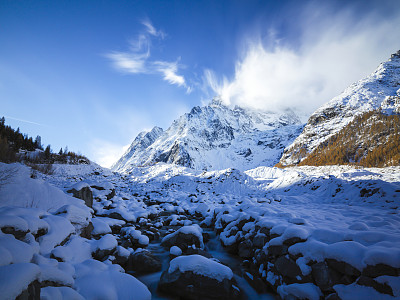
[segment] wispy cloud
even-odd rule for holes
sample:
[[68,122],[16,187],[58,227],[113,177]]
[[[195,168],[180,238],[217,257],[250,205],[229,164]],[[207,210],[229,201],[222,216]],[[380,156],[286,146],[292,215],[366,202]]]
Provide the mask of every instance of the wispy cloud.
[[179,74],[179,70],[181,66],[178,59],[175,61],[151,60],[151,44],[152,38],[165,39],[165,34],[162,30],[157,30],[147,18],[146,20],[142,21],[145,30],[141,33],[140,33],[136,39],[130,41],[129,51],[123,52],[114,51],[105,55],[112,61],[115,68],[123,72],[134,74],[146,74],[161,75],[164,80],[173,85],[186,88],[188,94],[191,92],[191,87],[187,85],[184,76]]
[[146,65],[146,60],[148,56],[144,54],[128,53],[118,52],[114,52],[107,55],[113,62],[114,66],[119,70],[135,74],[143,73],[147,73],[148,69]]
[[179,86],[185,86],[185,80],[183,76],[177,74],[178,68],[178,63],[176,62],[157,61],[153,63],[153,65],[157,71],[163,74],[163,79],[167,81],[172,84],[175,84]]
[[220,96],[225,103],[234,105],[249,106],[260,109],[275,110],[290,107],[307,114],[311,113],[321,105],[337,95],[351,83],[367,75],[377,67],[378,63],[387,59],[391,54],[399,49],[400,31],[392,29],[400,27],[400,12],[389,16],[376,15],[372,13],[360,16],[350,9],[338,11],[334,11],[327,7],[323,8],[318,1],[318,9],[310,5],[299,12],[302,16],[296,25],[300,30],[298,44],[294,45],[280,39],[277,33],[258,36],[250,41],[246,41],[243,57],[236,62],[234,76],[230,78],[219,76],[211,70],[204,70],[204,82],[208,89]]
[[41,126],[46,126],[46,125],[39,123],[31,121],[18,118],[16,118],[8,116],[4,116],[6,120],[9,119],[25,123]]
[[152,24],[149,19],[146,19],[142,21],[142,24],[146,27],[147,33],[148,33],[153,36],[162,38],[163,40],[165,36],[165,33],[161,30],[156,30],[154,26]]

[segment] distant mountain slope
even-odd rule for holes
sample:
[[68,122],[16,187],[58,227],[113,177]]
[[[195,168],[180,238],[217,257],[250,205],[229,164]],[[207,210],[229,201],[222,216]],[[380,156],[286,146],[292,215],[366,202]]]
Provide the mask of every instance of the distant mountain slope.
[[400,115],[387,115],[379,111],[371,111],[357,117],[335,135],[333,135],[320,145],[310,154],[305,159],[301,161],[299,165],[312,165],[316,166],[345,164],[353,164],[368,167],[383,167],[396,165],[400,165]]
[[[321,107],[317,111],[312,114],[302,132],[289,147],[286,148],[279,164],[283,166],[298,164],[304,160],[319,147],[329,140],[333,136],[338,133],[357,117],[374,110],[382,109],[382,111],[387,113],[400,111],[400,50],[395,54],[393,54],[389,60],[381,64],[372,74],[361,80],[349,86],[344,92]],[[368,136],[364,136],[363,139],[368,139]],[[352,131],[346,134],[354,134]]]
[[211,170],[231,168],[242,170],[250,169],[261,165],[266,166],[272,166],[278,162],[285,147],[295,139],[301,131],[302,127],[300,120],[292,111],[288,110],[280,114],[269,112],[264,112],[236,107],[232,109],[224,105],[221,101],[214,99],[210,104],[202,107],[197,106],[173,122],[171,126],[165,131],[157,127],[147,133],[140,133],[126,152],[112,168],[116,171],[123,172],[129,171],[133,166],[146,166],[161,162],[176,164],[199,170]]

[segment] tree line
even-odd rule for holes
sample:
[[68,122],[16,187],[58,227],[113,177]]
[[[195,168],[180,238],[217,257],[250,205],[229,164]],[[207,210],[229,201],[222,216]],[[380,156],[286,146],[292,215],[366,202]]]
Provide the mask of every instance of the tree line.
[[[10,126],[5,124],[5,119],[3,116],[0,120],[0,162],[11,163],[11,162],[22,161],[30,163],[34,163],[51,164],[55,163],[84,164],[88,164],[89,160],[84,156],[68,150],[67,145],[63,150],[62,147],[58,153],[53,153],[50,145],[47,145],[45,149],[41,143],[41,138],[39,135],[34,139],[26,134],[21,133],[19,127],[15,130]],[[34,151],[37,151],[37,155],[28,155]]]
[[379,110],[375,110],[363,114],[354,118],[355,119],[337,133],[328,139],[298,164],[301,165],[313,165],[315,166],[348,164],[369,167],[377,167],[396,166],[400,165],[400,116],[395,114],[393,115],[386,115]]

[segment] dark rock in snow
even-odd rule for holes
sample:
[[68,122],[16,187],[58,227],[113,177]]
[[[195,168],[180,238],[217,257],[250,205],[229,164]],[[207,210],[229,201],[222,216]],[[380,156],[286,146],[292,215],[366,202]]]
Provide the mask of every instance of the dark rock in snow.
[[119,265],[124,269],[127,271],[128,269],[128,261],[129,257],[123,256],[118,253],[118,251],[117,251],[113,254],[115,258],[113,261],[114,264],[118,264]]
[[396,276],[400,275],[400,274],[399,270],[391,266],[384,264],[379,264],[375,265],[367,265],[367,267],[363,269],[362,274],[366,276],[374,278],[377,277],[385,275],[392,276]]
[[282,256],[287,254],[288,252],[288,246],[286,245],[270,245],[268,248],[268,253],[269,255],[278,256]]
[[270,238],[269,239],[270,233],[270,229],[266,227],[262,227],[262,229],[261,227],[259,231],[261,234],[265,234],[268,238],[269,240]]
[[341,261],[338,261],[334,259],[326,259],[327,262],[329,267],[341,273],[346,275],[351,276],[359,277],[361,273],[361,272],[349,264],[345,262]]
[[256,293],[264,293],[268,292],[269,289],[265,282],[264,282],[256,272],[251,272],[249,269],[248,271],[244,271],[243,276],[250,285],[251,286],[258,292]]
[[40,300],[40,291],[41,287],[40,283],[36,280],[35,280],[28,285],[27,289],[22,292],[16,299],[17,300]]
[[238,255],[243,258],[248,258],[252,257],[253,251],[253,245],[251,241],[249,240],[243,240],[238,246]]
[[278,272],[284,276],[294,279],[302,274],[300,269],[296,263],[292,260],[284,256],[280,256],[277,260],[276,259],[275,266]]
[[86,206],[87,206],[92,208],[93,204],[93,194],[91,189],[89,186],[85,186],[78,190],[77,190],[74,188],[71,189],[66,192],[74,194],[73,195],[73,197],[81,199],[85,201]]
[[302,239],[298,237],[292,237],[288,239],[286,239],[283,243],[283,244],[288,246],[289,247],[297,243],[305,242],[307,240]]
[[357,281],[357,284],[365,286],[368,286],[373,288],[380,293],[387,294],[393,296],[393,291],[391,287],[385,283],[386,284],[379,283],[377,282],[373,279],[369,277],[365,276],[361,275]]
[[10,226],[6,226],[1,228],[1,231],[6,234],[12,234],[16,239],[20,240],[24,238],[25,236],[29,231],[30,230],[24,231],[20,230]]
[[81,229],[81,231],[80,236],[84,238],[91,239],[92,235],[92,230],[93,232],[94,227],[92,223],[93,222],[89,222],[89,224],[85,227]]
[[35,238],[36,239],[37,239],[42,236],[48,233],[48,228],[44,228],[46,227],[42,228],[39,228],[36,233],[33,233],[33,234]]
[[339,274],[335,271],[334,270],[329,268],[325,262],[319,262],[312,265],[312,276],[316,284],[321,290],[322,291],[333,291],[332,286],[340,282],[340,274]]
[[111,213],[107,215],[107,217],[115,219],[117,219],[121,220],[126,221],[121,215],[120,213],[116,212],[111,212]]
[[116,194],[115,189],[112,189],[110,193],[106,195],[107,200],[109,200],[113,198]]
[[253,243],[254,247],[259,248],[263,248],[265,244],[268,240],[266,235],[262,233],[258,233],[253,239]]
[[187,251],[185,250],[189,247],[188,246],[194,245],[198,248],[200,248],[202,244],[198,236],[191,233],[187,233],[179,232],[176,234],[172,235],[167,239],[163,239],[161,243],[162,246],[170,248],[170,247],[175,245],[182,249],[182,251]]
[[151,273],[155,272],[160,271],[162,266],[161,261],[150,252],[148,251],[141,251],[132,254],[129,256],[127,264],[127,271],[133,271],[137,273]]
[[217,280],[217,279],[197,274],[191,271],[182,272],[178,269],[171,273],[168,273],[168,270],[162,273],[158,287],[160,291],[170,295],[177,296],[183,299],[203,300],[204,299],[240,299],[241,295],[240,291],[233,279],[229,280],[225,278],[221,281]]

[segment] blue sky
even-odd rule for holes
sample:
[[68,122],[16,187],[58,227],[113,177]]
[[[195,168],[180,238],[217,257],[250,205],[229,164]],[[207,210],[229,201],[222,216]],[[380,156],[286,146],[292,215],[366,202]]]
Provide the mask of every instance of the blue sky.
[[196,105],[202,105],[218,94],[227,103],[263,109],[279,110],[286,106],[293,107],[304,117],[342,91],[346,86],[373,71],[378,64],[400,48],[400,1],[142,1],[10,1],[0,0],[0,115],[5,115],[7,123],[33,136],[41,135],[44,144],[50,144],[55,152],[67,144],[70,150],[78,151],[104,166],[110,165],[139,132],[157,125],[166,129],[173,120]]

